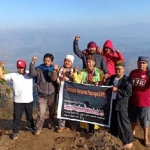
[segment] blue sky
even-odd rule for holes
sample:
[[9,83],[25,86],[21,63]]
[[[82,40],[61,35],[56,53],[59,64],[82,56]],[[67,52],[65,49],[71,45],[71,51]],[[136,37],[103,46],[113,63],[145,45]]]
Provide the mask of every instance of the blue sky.
[[1,21],[0,28],[10,28],[27,27],[32,28],[63,27],[78,27],[76,26],[84,27],[93,26],[97,27],[114,26],[118,25],[119,26],[129,24],[150,22],[150,1],[148,0],[118,0],[0,0],[0,15]]

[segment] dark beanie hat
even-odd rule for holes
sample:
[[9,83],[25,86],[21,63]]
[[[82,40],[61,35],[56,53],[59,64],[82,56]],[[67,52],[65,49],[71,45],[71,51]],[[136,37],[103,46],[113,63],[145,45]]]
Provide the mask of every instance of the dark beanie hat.
[[143,56],[139,56],[138,61],[143,61],[149,63],[149,57]]
[[118,61],[115,63],[115,67],[120,66],[126,67],[125,66],[125,65],[123,61]]
[[89,42],[87,46],[87,48],[97,48],[98,47],[96,43],[94,42]]

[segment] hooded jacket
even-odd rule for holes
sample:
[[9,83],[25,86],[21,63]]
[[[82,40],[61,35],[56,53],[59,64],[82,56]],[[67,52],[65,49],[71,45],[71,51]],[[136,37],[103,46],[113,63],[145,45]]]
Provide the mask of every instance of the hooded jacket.
[[[103,55],[107,65],[108,73],[110,76],[115,74],[115,63],[120,60],[121,61],[125,62],[124,61],[124,58],[121,52],[115,52],[113,46],[113,44],[111,40],[108,40],[104,43],[103,48]],[[104,52],[104,48],[108,48],[111,49],[111,52],[107,54],[105,53]]]
[[29,73],[31,77],[36,77],[37,79],[37,84],[38,96],[44,98],[52,98],[50,97],[54,96],[56,84],[56,82],[55,82],[57,78],[57,72],[55,70],[51,71],[46,71],[45,69],[45,71],[40,68],[36,67],[38,68],[35,68],[35,64],[30,63]]
[[[95,57],[96,63],[95,61],[96,65],[94,66],[100,69],[105,73],[103,74],[108,73],[106,63],[102,55],[95,53],[92,55]],[[79,41],[74,40],[73,45],[73,49],[75,54],[81,59],[82,59],[83,63],[83,69],[87,68],[86,67],[86,54],[82,53],[83,52],[79,49],[78,42]],[[87,55],[89,55],[88,52]]]

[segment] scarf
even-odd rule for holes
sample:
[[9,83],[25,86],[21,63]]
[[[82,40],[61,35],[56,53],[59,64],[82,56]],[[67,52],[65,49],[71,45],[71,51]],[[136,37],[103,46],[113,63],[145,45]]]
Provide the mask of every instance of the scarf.
[[69,68],[61,67],[58,74],[57,83],[60,84],[61,82],[62,81],[63,81],[64,76],[67,76],[68,78],[72,77],[73,69],[74,68]]
[[50,67],[47,67],[43,64],[40,65],[35,68],[39,68],[43,71],[50,72],[54,69],[54,65],[51,64]]
[[[39,68],[43,71],[50,72],[54,69],[54,65],[51,64],[50,67],[47,67],[43,64],[40,65],[35,68]],[[37,83],[37,77],[34,78],[34,83]]]

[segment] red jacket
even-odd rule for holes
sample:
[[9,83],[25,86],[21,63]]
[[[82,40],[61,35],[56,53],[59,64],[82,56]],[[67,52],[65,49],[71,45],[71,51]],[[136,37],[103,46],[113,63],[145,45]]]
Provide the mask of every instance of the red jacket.
[[[115,63],[120,60],[123,61],[124,61],[124,58],[121,52],[115,52],[113,46],[112,41],[110,40],[108,40],[104,43],[103,48],[103,55],[107,65],[108,72],[110,76],[114,74],[115,74]],[[104,53],[104,48],[106,48],[106,47],[111,49],[111,52],[109,53],[108,54]]]

